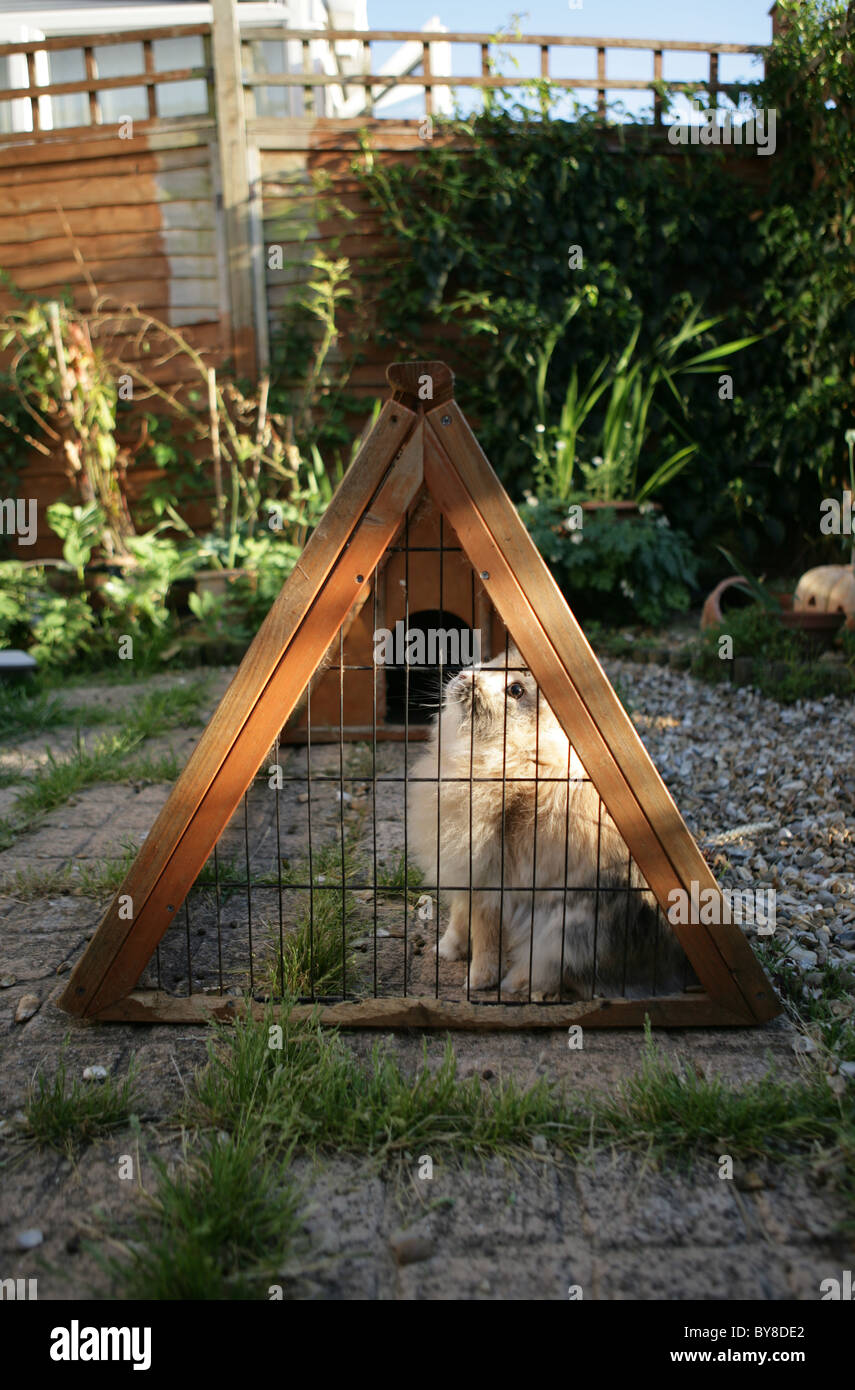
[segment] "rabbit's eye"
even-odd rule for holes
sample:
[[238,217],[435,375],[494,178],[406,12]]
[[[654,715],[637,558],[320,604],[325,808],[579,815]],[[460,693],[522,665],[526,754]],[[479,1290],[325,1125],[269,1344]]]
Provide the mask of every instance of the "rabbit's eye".
[[520,682],[512,682],[507,688],[507,693],[515,699],[520,699],[524,694],[524,688]]

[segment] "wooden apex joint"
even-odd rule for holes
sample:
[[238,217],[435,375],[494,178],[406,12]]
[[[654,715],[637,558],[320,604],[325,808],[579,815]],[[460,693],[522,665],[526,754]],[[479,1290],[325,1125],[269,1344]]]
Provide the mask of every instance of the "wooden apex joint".
[[393,399],[416,411],[424,411],[454,399],[454,374],[444,362],[424,360],[411,362],[398,362],[390,364],[386,371],[387,380],[393,389]]

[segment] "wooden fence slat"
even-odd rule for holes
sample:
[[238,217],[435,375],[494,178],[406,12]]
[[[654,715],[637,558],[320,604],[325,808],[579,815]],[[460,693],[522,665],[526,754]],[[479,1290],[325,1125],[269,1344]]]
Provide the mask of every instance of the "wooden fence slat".
[[[509,36],[502,40],[503,46],[600,47],[646,50],[660,49],[708,54],[712,51],[719,53],[750,54],[765,52],[767,45],[754,45],[640,38],[594,37],[534,34]],[[331,40],[366,41],[365,30],[332,29],[327,31],[294,29],[284,25],[277,27],[253,27],[252,34],[243,41],[280,41],[285,37],[296,40],[317,40],[321,37]],[[434,34],[434,41],[486,46],[497,43],[497,35],[483,32],[444,31]],[[426,30],[379,30],[371,29],[370,42],[424,42]]]
[[27,66],[29,86],[32,131],[36,133],[40,131],[41,127],[39,104],[39,97],[33,93],[38,89],[35,67],[35,57],[34,53],[27,53]]
[[247,157],[247,140],[240,38],[236,8],[230,0],[213,0],[213,50],[215,66],[215,93],[218,140],[220,194],[222,201],[224,241],[230,305],[229,330],[238,374],[253,379],[257,369],[257,339],[255,329],[255,295],[253,265],[253,234]]
[[[87,75],[86,79],[66,82],[37,85],[32,78],[30,88],[8,88],[0,90],[0,101],[19,99],[37,93],[41,96],[58,96],[126,88],[144,87],[148,84],[161,84],[208,78],[209,70],[203,66],[152,73],[148,75],[144,72],[128,75],[109,77]],[[90,54],[95,61],[91,48],[85,48],[88,63]]]
[[431,68],[431,62],[430,43],[426,42],[422,46],[422,66],[423,70],[425,93],[424,99],[425,103],[425,115],[429,117],[433,115],[433,86]]
[[[26,53],[61,51],[80,48],[84,46],[102,47],[128,43],[129,31],[120,30],[107,33],[88,33],[84,35],[52,36],[34,40],[8,42],[0,43],[0,57]],[[177,38],[210,34],[211,24],[185,24],[130,31],[133,41]]]
[[[347,85],[367,87],[375,85],[424,87],[511,88],[522,86],[528,79],[508,75],[494,76],[434,75],[427,79],[420,75],[403,75],[385,79],[356,72],[347,76]],[[246,86],[266,86],[303,87],[309,91],[321,87],[342,86],[341,76],[315,73],[247,75]],[[556,88],[571,89],[600,90],[603,86],[603,76],[592,78],[568,77],[553,77],[549,80]],[[650,79],[607,78],[607,90],[650,91]],[[697,89],[698,81],[668,81],[668,88],[678,91]],[[731,84],[740,90],[749,91],[760,85],[759,81]]]
[[[151,40],[145,39],[143,43],[144,67],[146,75],[150,78],[155,75],[154,53]],[[156,93],[155,87],[150,80],[146,85],[147,105],[149,119],[156,119],[158,115]]]

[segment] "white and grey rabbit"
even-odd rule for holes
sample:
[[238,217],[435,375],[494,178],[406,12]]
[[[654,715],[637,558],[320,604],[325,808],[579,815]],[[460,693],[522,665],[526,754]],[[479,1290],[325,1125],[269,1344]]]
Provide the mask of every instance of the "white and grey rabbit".
[[445,685],[442,709],[426,746],[411,770],[408,789],[408,831],[413,857],[425,876],[425,886],[450,905],[450,920],[437,949],[444,960],[467,959],[471,945],[470,988],[481,989],[501,984],[502,991],[583,998],[594,994],[641,994],[682,989],[685,956],[666,926],[659,928],[655,900],[631,860],[626,846],[563,731],[514,647],[486,664],[462,670]]

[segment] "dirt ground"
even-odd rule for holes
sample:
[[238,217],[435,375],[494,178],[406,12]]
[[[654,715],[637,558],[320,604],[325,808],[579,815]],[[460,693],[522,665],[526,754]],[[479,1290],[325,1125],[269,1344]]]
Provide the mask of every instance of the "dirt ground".
[[[308,1221],[315,1258],[302,1293],[332,1299],[566,1299],[572,1287],[587,1299],[818,1299],[821,1281],[853,1266],[854,1244],[839,1234],[841,1210],[836,1197],[790,1168],[758,1163],[723,1182],[712,1154],[689,1171],[659,1170],[637,1156],[599,1150],[576,1165],[546,1151],[518,1165],[436,1163],[432,1181],[418,1179],[416,1159],[396,1175],[342,1155],[317,1164],[298,1162],[311,1210]],[[109,1224],[127,1215],[139,1199],[136,1183],[118,1178],[120,1155],[139,1152],[140,1182],[151,1185],[153,1156],[180,1162],[182,1135],[170,1119],[195,1068],[205,1060],[204,1028],[82,1023],[63,1015],[54,1003],[106,904],[67,893],[29,899],[7,892],[0,907],[0,1144],[14,1159],[4,1171],[0,1204],[0,1278],[38,1278],[39,1298],[109,1297],[109,1284],[92,1251],[110,1250]],[[70,1075],[96,1064],[121,1077],[135,1056],[141,1092],[139,1142],[129,1130],[87,1149],[75,1165],[51,1152],[19,1154],[19,1113],[36,1070],[53,1074],[65,1038]],[[485,1087],[510,1074],[525,1083],[543,1075],[607,1092],[637,1069],[643,1040],[637,1031],[588,1031],[581,1051],[569,1050],[566,1030],[543,1029],[511,1034],[456,1035],[453,1040],[461,1075],[479,1074]],[[0,856],[0,874],[109,859],[145,836],[168,791],[167,786],[94,786],[57,810]],[[734,1082],[760,1077],[773,1065],[779,1077],[798,1075],[792,1028],[782,1017],[761,1029],[662,1032],[656,1039],[667,1053]],[[72,743],[67,729],[2,750],[1,766],[16,758],[27,769]],[[421,1063],[423,1037],[412,1032],[381,1036],[406,1068]],[[151,740],[159,752],[171,745],[182,761],[199,735],[193,728]],[[422,1237],[411,1264],[395,1257],[395,1238],[402,1231]],[[44,1235],[41,1245],[26,1253],[16,1248],[20,1234],[35,1227]],[[28,1022],[13,1021],[20,1000],[34,994],[40,1006]],[[344,1035],[357,1054],[365,1055],[377,1037],[355,1032]],[[86,699],[115,701],[125,694],[113,687],[86,691]],[[229,678],[224,670],[213,683],[211,706]],[[428,1055],[438,1057],[445,1039],[432,1037]],[[67,698],[83,704],[79,689]]]

